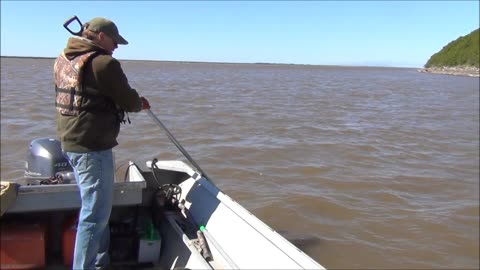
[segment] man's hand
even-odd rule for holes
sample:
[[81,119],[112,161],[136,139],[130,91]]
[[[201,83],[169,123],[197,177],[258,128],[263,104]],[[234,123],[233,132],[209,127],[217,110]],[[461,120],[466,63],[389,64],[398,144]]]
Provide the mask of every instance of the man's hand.
[[149,103],[146,98],[142,97],[141,96],[142,104],[142,110],[150,109],[151,108],[149,104]]

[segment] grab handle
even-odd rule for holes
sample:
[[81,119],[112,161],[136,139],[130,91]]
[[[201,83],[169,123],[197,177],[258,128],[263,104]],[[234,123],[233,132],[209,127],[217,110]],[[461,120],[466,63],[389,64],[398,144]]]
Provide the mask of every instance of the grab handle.
[[[81,22],[80,21],[77,16],[73,16],[69,19],[63,24],[64,28],[72,34],[76,36],[81,36],[81,35],[83,31],[83,26]],[[77,32],[72,31],[68,26],[75,20],[79,23],[80,27],[80,30]]]

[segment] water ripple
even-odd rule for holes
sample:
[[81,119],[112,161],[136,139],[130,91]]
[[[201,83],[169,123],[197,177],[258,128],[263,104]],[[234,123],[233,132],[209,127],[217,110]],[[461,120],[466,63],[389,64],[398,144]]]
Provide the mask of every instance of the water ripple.
[[[132,86],[149,99],[152,109],[202,168],[220,188],[328,268],[411,268],[479,268],[479,79],[475,78],[423,74],[411,69],[236,64],[176,63],[121,61]],[[18,59],[1,57],[1,180],[20,178],[23,174],[24,158],[30,139],[55,135],[52,78],[53,59]],[[186,160],[144,112],[130,115],[133,125],[124,125],[115,152],[117,178],[123,177],[127,160],[134,160],[143,168],[144,162],[153,158]]]

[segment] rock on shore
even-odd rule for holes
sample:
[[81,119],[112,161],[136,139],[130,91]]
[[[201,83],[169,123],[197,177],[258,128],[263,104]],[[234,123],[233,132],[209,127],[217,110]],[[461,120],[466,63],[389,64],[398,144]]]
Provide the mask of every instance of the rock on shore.
[[454,67],[432,67],[420,69],[418,71],[420,72],[438,74],[456,75],[463,76],[480,77],[480,68],[471,66],[456,66]]

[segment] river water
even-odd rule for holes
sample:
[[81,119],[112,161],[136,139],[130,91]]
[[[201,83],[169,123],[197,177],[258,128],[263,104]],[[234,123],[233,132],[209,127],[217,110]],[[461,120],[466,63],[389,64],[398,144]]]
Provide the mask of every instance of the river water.
[[[479,78],[419,73],[416,69],[392,68],[282,65],[121,61],[131,85],[149,100],[153,111],[217,186],[324,266],[328,268],[452,269],[479,268]],[[54,99],[52,67],[55,59],[1,58],[1,180],[22,179],[27,146],[32,139],[55,136]],[[153,159],[183,159],[181,154],[162,131],[145,112],[129,114],[132,124],[123,125],[118,146],[114,148],[118,178],[122,178],[128,160],[133,160],[143,168],[145,161]]]

